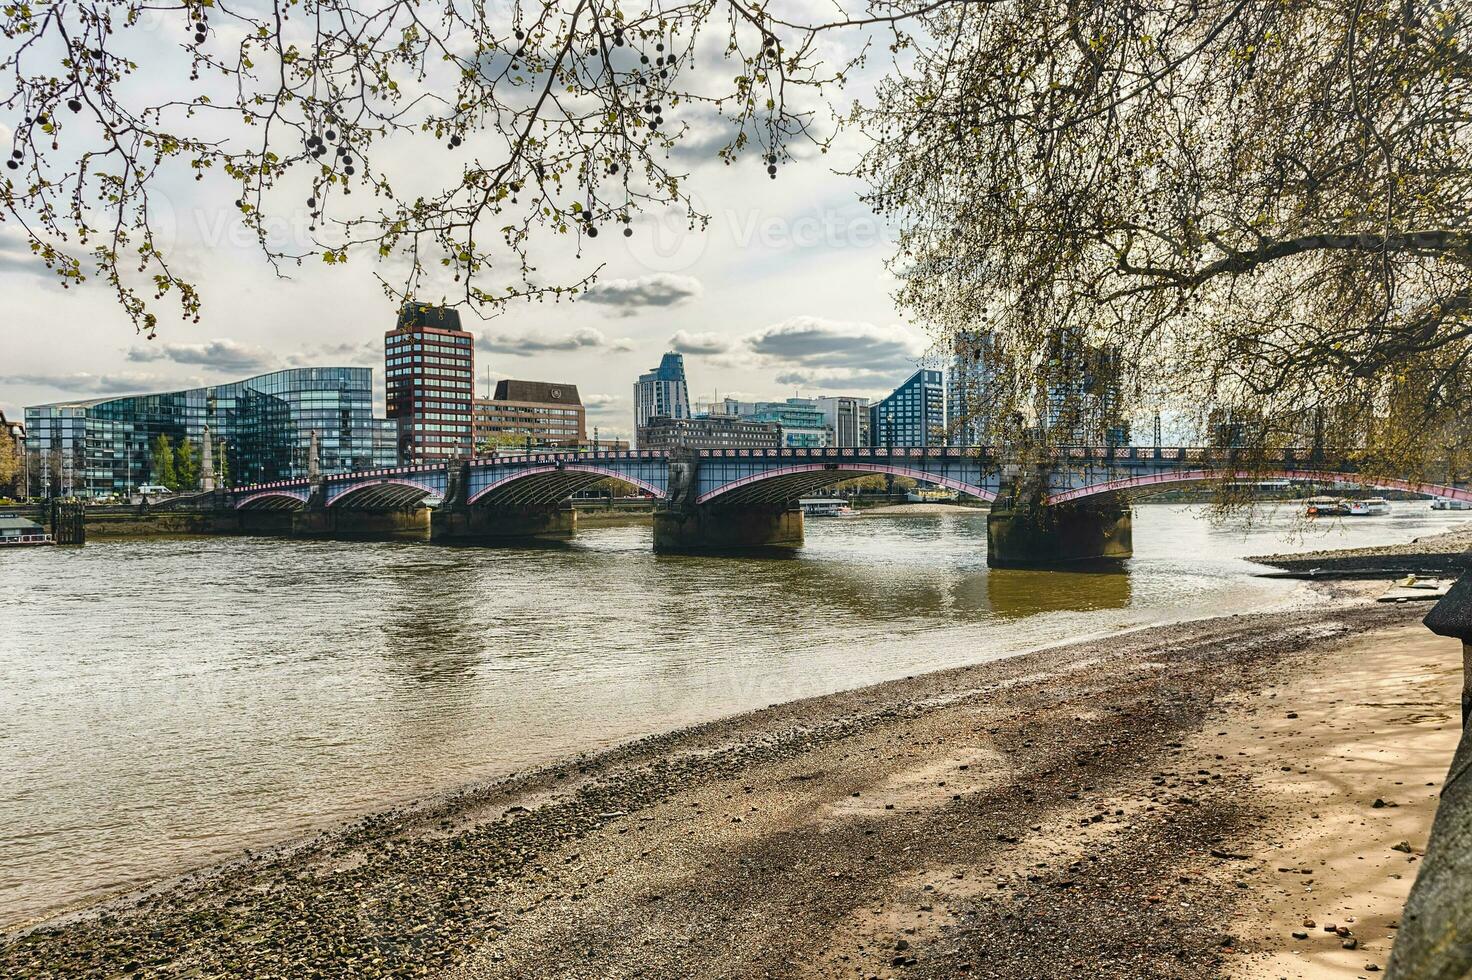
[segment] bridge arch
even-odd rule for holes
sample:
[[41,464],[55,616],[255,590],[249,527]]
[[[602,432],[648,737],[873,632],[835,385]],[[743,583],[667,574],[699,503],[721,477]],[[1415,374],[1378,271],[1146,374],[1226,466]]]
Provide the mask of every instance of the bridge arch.
[[235,509],[268,510],[299,510],[305,507],[306,500],[304,494],[287,490],[267,490],[246,495],[235,502]]
[[609,467],[591,463],[569,462],[560,465],[552,464],[523,467],[497,478],[468,497],[468,504],[508,506],[543,507],[555,504],[604,479],[614,479],[637,487],[662,500],[666,495],[665,489],[634,475]]
[[845,460],[840,463],[795,463],[737,479],[700,494],[696,502],[700,504],[713,503],[736,505],[774,504],[806,495],[827,486],[855,478],[872,475],[889,475],[909,477],[919,481],[942,485],[988,501],[996,500],[995,490],[954,477],[910,466],[855,460]]
[[441,496],[442,492],[427,484],[404,477],[385,477],[381,479],[352,484],[335,493],[329,492],[328,507],[350,509],[388,510],[413,507],[433,496]]
[[1472,490],[1436,484],[1415,482],[1393,478],[1335,471],[1286,469],[1265,471],[1248,471],[1217,469],[1199,469],[1157,473],[1123,478],[1048,494],[1047,504],[1062,503],[1130,490],[1184,484],[1209,482],[1226,478],[1245,480],[1270,479],[1285,479],[1297,482],[1339,482],[1380,489],[1391,489],[1472,502]]

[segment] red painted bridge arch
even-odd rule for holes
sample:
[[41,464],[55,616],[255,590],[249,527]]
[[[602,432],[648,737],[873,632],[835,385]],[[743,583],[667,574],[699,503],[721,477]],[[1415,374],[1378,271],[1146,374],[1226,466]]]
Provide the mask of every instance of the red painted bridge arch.
[[1048,504],[1064,503],[1100,495],[1135,489],[1164,487],[1169,485],[1207,482],[1227,478],[1243,480],[1281,479],[1303,482],[1351,483],[1359,486],[1397,490],[1464,501],[1472,502],[1472,490],[1371,475],[1335,471],[1293,470],[1249,471],[1201,469],[1157,473],[1124,478],[1048,494]]

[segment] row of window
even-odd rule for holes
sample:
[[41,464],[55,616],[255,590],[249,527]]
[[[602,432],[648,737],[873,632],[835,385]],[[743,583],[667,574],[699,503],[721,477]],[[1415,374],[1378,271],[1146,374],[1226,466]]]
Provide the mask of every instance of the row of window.
[[413,373],[405,371],[388,378],[388,388],[429,388],[462,393],[468,401],[472,388],[472,382],[468,379],[463,380],[451,376],[435,375],[422,375],[416,384]]
[[468,431],[468,426],[461,424],[448,424],[415,422],[412,427],[415,432],[437,432],[463,434]]
[[414,351],[443,349],[448,352],[471,347],[471,338],[467,336],[411,334],[395,334],[388,337],[385,343],[387,350],[409,349]]
[[393,369],[408,365],[436,365],[445,366],[461,370],[470,370],[471,362],[468,358],[452,358],[417,354],[412,356],[392,357],[386,359],[386,366],[390,373],[405,373]]
[[469,415],[464,413],[442,412],[420,412],[412,417],[433,420],[458,422],[463,425],[471,423],[471,419]]

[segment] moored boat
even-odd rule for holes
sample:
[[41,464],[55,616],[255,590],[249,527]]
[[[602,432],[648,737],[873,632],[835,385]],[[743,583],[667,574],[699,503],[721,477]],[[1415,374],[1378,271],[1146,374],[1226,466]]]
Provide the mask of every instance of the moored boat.
[[13,513],[0,513],[0,547],[12,547],[50,545],[56,544],[51,535],[47,533],[42,525]]
[[1347,501],[1347,514],[1351,516],[1380,516],[1390,513],[1391,508],[1388,500],[1380,497],[1374,497]]
[[849,506],[848,502],[840,498],[803,498],[799,500],[799,505],[805,517],[848,517],[855,516],[856,512]]
[[1313,517],[1326,516],[1342,516],[1349,513],[1348,502],[1342,498],[1329,496],[1317,496],[1305,499],[1305,516]]
[[913,488],[905,494],[908,502],[917,503],[945,503],[954,502],[959,499],[959,493],[953,489],[942,487]]

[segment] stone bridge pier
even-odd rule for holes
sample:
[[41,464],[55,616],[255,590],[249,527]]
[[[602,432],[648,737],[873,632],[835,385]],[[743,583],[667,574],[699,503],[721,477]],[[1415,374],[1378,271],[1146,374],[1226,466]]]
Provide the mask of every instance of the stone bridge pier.
[[446,494],[442,503],[430,514],[430,534],[432,542],[448,544],[476,544],[487,545],[523,543],[529,540],[570,538],[576,533],[577,515],[571,503],[557,490],[541,494],[516,494],[510,491],[479,498],[472,493],[471,466],[469,460],[450,464]]
[[666,502],[653,513],[653,548],[658,553],[713,553],[783,551],[798,548],[803,544],[803,516],[801,510],[785,500],[723,504],[700,504],[700,456],[688,451],[671,457]]
[[373,539],[396,538],[422,538],[429,527],[429,511],[418,503],[368,509],[346,506],[329,506],[326,483],[319,477],[313,481],[305,505],[291,515],[291,536],[310,538],[358,538]]
[[993,503],[987,519],[987,566],[999,568],[1049,567],[1082,562],[1126,559],[1133,556],[1132,508],[1113,494],[1072,502],[1047,502],[1045,473],[1006,486]]

